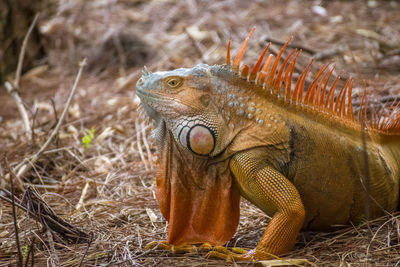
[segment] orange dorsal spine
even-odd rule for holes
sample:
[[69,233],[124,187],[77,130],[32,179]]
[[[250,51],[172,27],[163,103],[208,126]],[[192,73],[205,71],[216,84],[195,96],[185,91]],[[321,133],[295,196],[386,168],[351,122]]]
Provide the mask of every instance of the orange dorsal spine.
[[231,65],[231,56],[230,52],[231,40],[229,40],[227,49],[226,64],[227,65]]
[[[321,111],[325,111],[325,107],[324,103],[325,97],[326,92],[328,83],[329,83],[330,79],[335,68],[335,65],[330,69],[327,80],[325,81],[324,85],[319,102],[319,110]],[[328,96],[327,97],[328,99]]]
[[232,70],[236,72],[238,72],[239,71],[240,65],[242,59],[248,42],[255,29],[254,27],[252,30],[246,38],[236,56],[233,62],[232,66]]
[[245,64],[241,71],[240,76],[243,78],[247,79],[250,69],[250,68],[249,66]]
[[264,50],[262,54],[259,58],[257,62],[252,69],[250,74],[249,79],[251,81],[255,81],[256,78],[260,68],[263,60],[268,49],[271,44],[270,42]]
[[263,85],[268,71],[273,58],[273,55],[269,55],[259,75],[257,82],[257,84],[262,85]]
[[266,85],[267,87],[271,87],[275,78],[276,78],[276,70],[278,66],[279,62],[280,59],[285,49],[291,40],[292,38],[291,36],[289,39],[281,49],[276,58],[270,72],[269,73],[267,78]]
[[320,76],[323,74],[328,66],[322,66],[317,74],[315,78],[307,90],[304,100],[304,104],[313,104],[310,106],[314,106],[314,101],[316,94],[317,86],[316,86]]
[[289,54],[281,65],[281,67],[275,80],[274,81],[273,88],[274,92],[279,92],[281,84],[281,79],[283,71],[287,64],[287,63],[291,57],[297,50],[298,49],[295,49]]
[[368,121],[367,114],[367,110],[369,107],[367,91],[364,86],[364,93],[361,100],[358,116],[355,116],[352,101],[352,96],[353,82],[351,78],[347,79],[335,99],[335,90],[340,78],[339,74],[330,86],[329,84],[336,65],[328,64],[321,67],[305,92],[304,88],[307,75],[310,70],[313,60],[307,65],[297,80],[292,91],[292,79],[295,68],[296,60],[301,51],[293,50],[283,61],[279,67],[279,64],[285,50],[292,38],[291,36],[281,49],[273,62],[274,55],[268,55],[262,68],[261,66],[270,45],[270,42],[260,56],[252,68],[245,64],[239,72],[242,59],[249,40],[255,29],[253,28],[243,43],[231,65],[231,57],[230,53],[231,41],[228,42],[226,64],[231,67],[232,71],[248,81],[250,83],[256,84],[263,88],[269,93],[278,96],[283,96],[283,99],[292,105],[296,105],[311,109],[317,112],[327,114],[338,119],[344,123],[353,125],[357,123],[362,127],[364,125],[370,129],[389,135],[400,135],[400,113],[398,109],[400,105],[400,100],[395,99],[386,113],[382,110],[378,113],[376,108],[371,112]]
[[287,68],[285,76],[287,77],[286,83],[285,94],[285,98],[288,102],[290,100],[291,94],[291,88],[292,78],[296,61],[297,58],[301,52],[301,50],[297,52],[297,53],[290,63],[288,68]]
[[347,81],[342,87],[338,95],[335,103],[334,104],[333,112],[340,116],[341,104],[343,97],[344,93],[345,95],[347,83]]
[[353,121],[351,122],[355,122],[355,118],[353,109],[352,98],[352,94],[353,82],[351,78],[348,79],[350,79],[349,83],[348,98],[347,119]]

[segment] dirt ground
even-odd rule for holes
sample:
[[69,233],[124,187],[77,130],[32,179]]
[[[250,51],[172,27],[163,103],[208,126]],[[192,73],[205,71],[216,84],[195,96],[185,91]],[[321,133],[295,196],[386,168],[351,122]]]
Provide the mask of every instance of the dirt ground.
[[[155,167],[150,136],[151,127],[137,114],[138,102],[135,96],[135,84],[145,65],[152,71],[194,66],[198,63],[224,64],[228,40],[232,39],[232,51],[234,55],[253,26],[257,28],[246,50],[245,63],[254,63],[268,41],[272,40],[271,52],[275,53],[289,37],[293,36],[292,46],[304,49],[298,60],[299,72],[314,57],[313,74],[323,64],[336,62],[336,73],[355,80],[355,100],[365,85],[376,102],[384,102],[400,95],[400,1],[313,1],[277,0],[265,1],[125,0],[82,1],[56,0],[39,20],[44,46],[48,56],[22,77],[19,93],[26,106],[34,130],[27,135],[13,98],[0,85],[0,187],[10,190],[9,173],[5,160],[14,168],[37,152],[50,135],[60,117],[79,68],[78,63],[87,57],[87,64],[66,117],[55,139],[23,177],[24,184],[33,186],[38,195],[61,217],[90,236],[91,244],[67,242],[20,209],[16,209],[16,221],[22,258],[37,266],[211,266],[249,265],[208,258],[201,252],[178,254],[157,250],[144,250],[145,245],[154,240],[165,240],[167,235],[167,224],[160,214],[155,197]],[[302,232],[295,247],[284,259],[302,258],[310,261],[305,266],[400,266],[400,214],[396,213],[359,226],[346,227],[330,233]],[[241,219],[237,233],[227,245],[254,248],[268,223],[268,218],[259,210],[244,200],[241,205]],[[11,204],[0,198],[0,266],[17,266],[16,237]],[[86,148],[81,139],[89,135],[92,128],[94,137]],[[23,198],[23,194],[16,185],[16,197]]]

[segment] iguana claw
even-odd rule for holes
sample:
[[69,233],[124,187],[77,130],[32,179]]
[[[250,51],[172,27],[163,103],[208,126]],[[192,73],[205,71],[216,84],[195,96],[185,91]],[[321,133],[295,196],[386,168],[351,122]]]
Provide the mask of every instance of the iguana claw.
[[248,251],[242,248],[238,248],[236,247],[231,249],[231,251],[229,250],[225,247],[220,246],[216,246],[212,251],[208,252],[207,256],[210,257],[224,259],[228,261],[244,261],[253,262],[255,259],[255,250],[252,250]]
[[204,243],[201,245],[197,247],[194,245],[189,244],[173,245],[169,243],[166,241],[153,241],[149,243],[145,246],[145,250],[158,249],[167,250],[172,252],[175,253],[191,253],[199,251],[210,251],[214,248],[213,247],[212,245],[208,243]]
[[170,251],[174,253],[190,253],[197,252],[197,250],[196,246],[188,244],[177,245],[173,245],[169,243],[166,241],[153,241],[149,243],[145,246],[146,251],[147,250],[154,249],[159,249],[166,250]]

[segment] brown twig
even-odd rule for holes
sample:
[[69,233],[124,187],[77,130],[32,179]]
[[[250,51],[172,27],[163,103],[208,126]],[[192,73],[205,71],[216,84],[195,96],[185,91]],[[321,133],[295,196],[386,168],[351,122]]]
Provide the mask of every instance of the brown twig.
[[39,13],[38,15],[37,13],[29,28],[27,33],[24,38],[19,56],[15,79],[14,83],[14,87],[17,89],[19,89],[19,83],[21,75],[24,57],[25,56],[25,52],[27,45],[29,37],[39,17]]
[[78,202],[78,203],[75,208],[77,210],[81,209],[84,205],[84,201],[89,187],[89,182],[86,182],[86,183],[83,189],[82,188],[81,196]]
[[33,144],[36,144],[35,132],[34,130],[36,125],[35,125],[38,112],[38,110],[37,108],[33,114],[32,119],[31,135],[31,139]]
[[31,133],[31,128],[29,120],[28,114],[22,101],[22,100],[19,95],[18,92],[10,82],[5,82],[4,85],[9,95],[10,95],[13,97],[16,104],[19,112],[21,116],[24,123],[25,131],[26,135],[29,137],[28,133]]
[[[10,182],[14,182],[11,180],[15,179],[17,181],[17,185],[18,189],[22,192],[26,189],[24,189],[24,184],[20,177],[17,177],[17,176],[13,170],[10,166],[8,162],[8,160],[6,156],[4,157],[6,162],[6,168],[8,169],[9,175],[8,173]],[[14,187],[14,184],[13,185]]]
[[8,93],[13,97],[17,105],[17,107],[24,123],[26,136],[29,137],[28,133],[31,133],[31,128],[28,115],[21,99],[18,93],[20,80],[23,64],[25,53],[29,37],[33,29],[36,24],[39,14],[37,14],[31,24],[29,28],[27,33],[24,38],[19,56],[18,61],[15,79],[13,83],[7,82],[4,84],[6,88]]
[[77,88],[80,79],[84,68],[86,64],[86,58],[81,62],[79,63],[80,67],[73,86],[70,93],[60,118],[56,126],[53,130],[50,136],[45,143],[39,150],[39,151],[34,154],[30,160],[26,159],[23,161],[27,162],[21,166],[18,170],[17,174],[17,178],[22,176],[33,167],[32,166],[36,162],[47,147],[58,133],[58,132],[63,121],[65,117],[72,100],[74,94]]
[[[50,129],[56,126],[58,121],[58,116],[55,103],[53,98],[50,98],[51,103],[52,105],[54,116],[55,121],[53,125]],[[59,143],[59,138],[58,135],[55,141],[56,146],[58,147]]]
[[[16,198],[19,203],[15,203],[15,206],[23,210],[29,214],[34,219],[52,231],[57,233],[65,240],[75,243],[83,243],[88,242],[89,238],[88,234],[78,229],[57,215],[47,203],[34,191],[29,186],[25,192],[24,197],[20,200]],[[12,200],[0,193],[0,198],[10,203]],[[5,189],[1,189],[5,195],[11,196],[11,192]]]
[[52,234],[49,228],[46,231],[46,233],[50,249],[51,253],[50,256],[55,266],[59,267],[60,265],[61,267],[58,255],[56,251]]
[[80,262],[79,267],[81,267],[85,258],[87,254],[91,244],[93,240],[93,234],[92,234],[89,241],[85,251],[82,257]]
[[120,64],[119,68],[120,72],[120,76],[124,77],[126,76],[126,72],[125,69],[127,65],[126,55],[125,55],[123,46],[119,35],[113,35],[112,38],[118,54],[119,60],[119,64]]
[[366,254],[366,259],[368,260],[369,255],[370,253],[370,249],[373,241],[376,239],[377,235],[382,228],[390,222],[392,222],[392,221],[397,219],[397,217],[393,216],[393,217],[385,222],[381,225],[379,227],[376,231],[374,235],[372,237],[369,244],[368,243]]
[[[0,194],[0,199],[2,199],[7,202],[9,203],[13,203],[12,202],[11,198],[9,198],[5,196],[2,194]],[[26,207],[23,206],[17,203],[15,203],[15,206],[25,211],[25,212],[27,211]],[[0,193],[2,191],[8,195],[11,196],[11,192],[8,192],[10,191],[4,189],[0,189]]]
[[[13,220],[15,235],[17,251],[18,261],[18,266],[21,267],[22,267],[23,261],[20,245],[18,229],[16,215],[15,202],[14,193],[14,189],[13,180],[11,177],[10,181],[11,191],[11,196],[12,212]],[[11,169],[7,158],[5,158],[6,165],[9,171]]]
[[[295,48],[300,49],[305,52],[310,54],[314,54],[319,53],[313,49],[310,48],[302,45],[296,44],[290,44],[290,43],[286,46],[289,48]],[[286,42],[281,41],[270,37],[269,36],[265,36],[261,39],[264,45],[266,44],[264,43],[272,42],[270,43],[275,44],[281,46],[285,45]]]
[[201,58],[205,53],[204,49],[203,48],[199,42],[194,38],[192,33],[191,32],[188,28],[185,28],[185,32],[186,34],[192,42],[198,53]]
[[[289,48],[296,48],[305,52],[311,55],[316,61],[320,61],[337,55],[343,53],[346,49],[346,47],[342,45],[329,49],[318,51],[315,50],[311,48],[298,44],[290,44],[290,43],[286,46]],[[267,36],[263,38],[262,37],[261,42],[262,46],[264,46],[266,42],[270,42],[277,45],[282,46],[286,43],[285,42],[275,39],[274,39]]]
[[33,240],[30,246],[29,245],[29,250],[28,250],[25,263],[25,267],[28,267],[29,259],[31,254],[31,266],[34,266],[34,251],[35,243],[35,239],[33,239]]
[[54,115],[55,121],[54,125],[53,126],[53,127],[57,124],[58,120],[58,116],[55,103],[53,98],[50,98],[50,101],[52,105]]
[[328,49],[314,53],[312,56],[316,61],[319,61],[334,57],[335,56],[342,53],[347,50],[346,49],[343,45],[339,45],[339,46]]

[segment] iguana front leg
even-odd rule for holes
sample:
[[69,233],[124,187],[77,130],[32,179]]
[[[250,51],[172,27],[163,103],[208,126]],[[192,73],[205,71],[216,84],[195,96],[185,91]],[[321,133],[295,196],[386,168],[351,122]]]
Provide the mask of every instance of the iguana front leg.
[[288,252],[294,245],[299,232],[303,224],[305,216],[305,210],[299,194],[294,185],[284,176],[260,158],[259,152],[250,150],[236,154],[231,160],[230,167],[234,175],[242,195],[272,217],[260,241],[255,249],[250,251],[245,254],[235,258],[240,259],[249,260],[252,256],[257,259],[266,259],[272,255],[279,255]]

